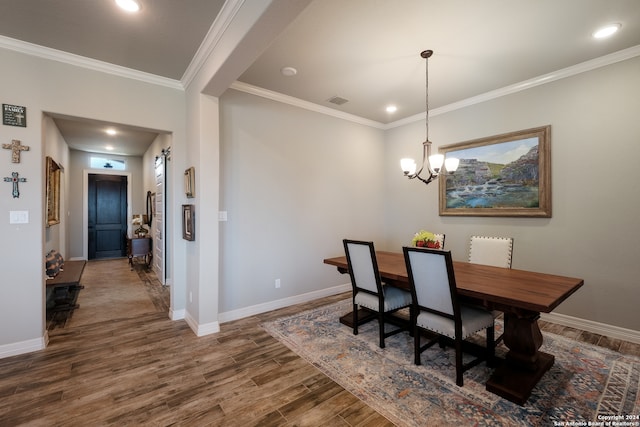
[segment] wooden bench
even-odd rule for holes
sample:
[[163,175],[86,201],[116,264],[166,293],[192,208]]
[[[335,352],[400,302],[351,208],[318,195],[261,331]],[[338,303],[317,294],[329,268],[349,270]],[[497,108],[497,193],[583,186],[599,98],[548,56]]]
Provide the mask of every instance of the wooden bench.
[[78,291],[84,288],[80,283],[83,271],[86,264],[86,260],[78,260],[76,261],[65,261],[63,269],[53,278],[46,280],[47,298],[47,318],[51,317],[53,313],[64,311],[70,311],[80,307],[77,303]]

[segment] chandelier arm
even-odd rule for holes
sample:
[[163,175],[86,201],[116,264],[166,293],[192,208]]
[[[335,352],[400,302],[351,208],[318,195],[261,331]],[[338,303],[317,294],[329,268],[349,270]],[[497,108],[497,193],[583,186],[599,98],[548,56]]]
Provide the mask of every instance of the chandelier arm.
[[431,183],[431,182],[438,176],[430,173],[429,177],[425,179],[417,175],[415,177],[417,178],[424,183],[427,184]]
[[[432,143],[427,139],[423,144],[423,152],[422,163],[421,167],[414,175],[427,184],[433,181],[439,174],[433,170],[429,161],[429,158],[431,154],[430,148]],[[430,177],[424,179],[419,176],[425,168],[425,165]]]

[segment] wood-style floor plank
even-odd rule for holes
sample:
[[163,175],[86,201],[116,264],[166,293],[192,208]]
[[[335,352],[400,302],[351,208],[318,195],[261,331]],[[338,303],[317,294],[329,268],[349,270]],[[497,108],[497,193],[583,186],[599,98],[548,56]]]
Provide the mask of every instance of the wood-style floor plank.
[[[0,360],[0,426],[85,426],[92,425],[213,426],[374,426],[387,427],[393,424],[298,356],[263,330],[260,323],[347,298],[349,294],[338,295],[222,324],[220,333],[197,338],[184,321],[168,320],[168,290],[138,265],[133,276],[125,259],[104,261],[92,261],[87,264],[85,276],[112,287],[114,292],[144,291],[149,299],[138,312],[119,310],[104,292],[92,293],[91,283],[83,281],[84,287],[79,296],[80,311],[85,304],[93,310],[106,310],[93,316],[72,316],[62,328],[56,327],[50,331],[50,344],[45,350]],[[632,354],[640,355],[639,345],[541,321],[541,329]],[[90,298],[102,298],[106,300],[84,304]]]

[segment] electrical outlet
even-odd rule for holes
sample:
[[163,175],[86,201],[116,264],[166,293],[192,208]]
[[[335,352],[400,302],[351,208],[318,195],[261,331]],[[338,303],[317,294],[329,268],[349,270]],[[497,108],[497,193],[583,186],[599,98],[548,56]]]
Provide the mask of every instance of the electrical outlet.
[[275,282],[275,287],[276,289],[280,288],[281,284],[281,280],[280,279],[276,279]]

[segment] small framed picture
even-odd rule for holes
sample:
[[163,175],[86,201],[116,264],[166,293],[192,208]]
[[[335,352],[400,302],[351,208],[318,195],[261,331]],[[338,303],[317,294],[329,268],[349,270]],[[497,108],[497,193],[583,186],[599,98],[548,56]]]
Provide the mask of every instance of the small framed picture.
[[26,118],[27,111],[26,107],[22,106],[7,104],[2,104],[3,110],[3,125],[23,127],[27,127],[27,116]]
[[195,198],[195,171],[194,167],[189,167],[191,168],[186,169],[184,175],[184,181],[185,193],[187,198]]
[[190,204],[185,204],[187,205],[182,205],[183,209],[182,225],[183,231],[183,239],[190,241],[195,241],[195,214],[194,205]]

